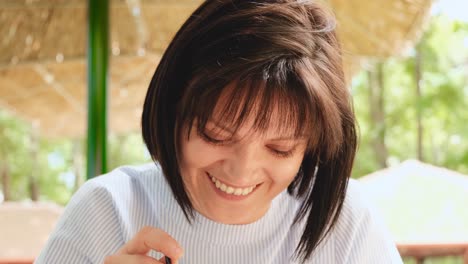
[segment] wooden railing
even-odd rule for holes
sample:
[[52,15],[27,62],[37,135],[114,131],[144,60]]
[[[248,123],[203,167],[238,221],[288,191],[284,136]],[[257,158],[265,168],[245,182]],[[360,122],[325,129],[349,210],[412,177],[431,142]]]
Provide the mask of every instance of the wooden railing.
[[0,264],[32,264],[34,261],[34,259],[0,259]]
[[463,258],[464,264],[468,264],[468,242],[464,243],[428,244],[398,244],[397,246],[401,256],[404,257],[410,257],[415,259],[417,264],[423,264],[425,259],[433,257],[439,257],[458,256]]

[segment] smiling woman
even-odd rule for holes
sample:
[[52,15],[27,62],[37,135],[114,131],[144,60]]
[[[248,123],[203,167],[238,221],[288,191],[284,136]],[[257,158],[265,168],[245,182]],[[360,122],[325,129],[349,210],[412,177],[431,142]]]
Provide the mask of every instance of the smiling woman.
[[[239,121],[239,111],[235,112],[236,118],[227,118],[228,112],[222,109],[231,103],[232,91],[246,89],[232,84],[224,90],[213,110],[212,119],[200,128],[198,122],[193,126],[188,126],[180,139],[180,171],[183,181],[195,210],[211,220],[228,224],[247,224],[256,221],[267,212],[274,197],[287,188],[298,173],[301,164],[307,147],[307,140],[303,137],[295,137],[296,131],[306,132],[298,129],[299,121],[287,126],[287,121],[279,122],[294,111],[290,109],[279,110],[279,105],[288,103],[279,101],[263,107],[257,105],[253,110],[245,113],[244,120]],[[267,124],[262,130],[256,129],[255,122],[259,120],[260,112],[266,109],[273,110]],[[236,120],[241,125],[225,124],[228,120]],[[256,98],[255,103],[263,98]]]
[[214,0],[204,2],[183,25],[170,44],[156,70],[147,92],[142,118],[143,137],[155,163],[137,167],[123,167],[86,183],[73,198],[37,263],[102,263],[162,263],[165,257],[185,263],[402,263],[395,246],[360,194],[359,187],[349,179],[356,149],[355,119],[344,77],[340,45],[336,37],[334,19],[325,9],[313,1],[280,0],[264,1],[242,0]]

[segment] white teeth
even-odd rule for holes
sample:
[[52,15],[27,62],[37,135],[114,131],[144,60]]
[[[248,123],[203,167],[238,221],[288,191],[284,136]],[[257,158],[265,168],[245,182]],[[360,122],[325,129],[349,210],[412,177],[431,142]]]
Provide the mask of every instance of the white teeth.
[[226,185],[222,183],[221,186],[221,188],[220,189],[225,192],[226,192],[227,188],[227,186]]
[[236,190],[235,188],[234,195],[240,195],[244,192],[243,191],[241,188],[237,188]]
[[215,184],[216,188],[228,194],[232,194],[238,196],[244,196],[252,192],[255,187],[255,186],[250,187],[246,188],[236,188],[229,186],[227,186],[223,183],[222,183],[214,177],[212,176],[211,175],[211,179]]

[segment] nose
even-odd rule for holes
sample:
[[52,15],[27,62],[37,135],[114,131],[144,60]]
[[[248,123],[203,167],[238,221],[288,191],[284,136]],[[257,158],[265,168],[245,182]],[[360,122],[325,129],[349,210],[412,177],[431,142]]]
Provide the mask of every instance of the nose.
[[262,163],[260,147],[255,144],[251,143],[247,143],[245,144],[240,144],[233,147],[231,154],[225,160],[223,165],[225,174],[228,179],[231,183],[239,185],[247,185],[252,184],[261,172],[262,168]]

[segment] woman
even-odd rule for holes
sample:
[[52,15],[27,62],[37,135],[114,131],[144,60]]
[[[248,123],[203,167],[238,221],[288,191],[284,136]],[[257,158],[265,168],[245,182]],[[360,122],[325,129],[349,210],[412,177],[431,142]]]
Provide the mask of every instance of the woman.
[[183,25],[167,49],[151,81],[144,105],[142,120],[143,137],[155,163],[137,167],[123,167],[87,182],[73,197],[37,263],[164,263],[165,259],[183,263],[402,263],[398,253],[385,231],[370,212],[355,182],[349,180],[356,149],[355,120],[343,72],[340,46],[335,33],[335,20],[314,1],[275,0],[265,1],[241,0],[213,0],[204,2]]

